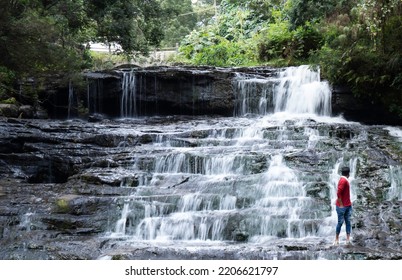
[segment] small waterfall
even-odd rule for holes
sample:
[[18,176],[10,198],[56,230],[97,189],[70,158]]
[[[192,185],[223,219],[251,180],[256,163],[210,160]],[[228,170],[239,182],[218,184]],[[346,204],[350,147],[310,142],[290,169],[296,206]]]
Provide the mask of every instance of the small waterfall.
[[[390,200],[394,199],[401,200],[402,200],[402,167],[400,166],[392,166],[392,165],[388,168],[390,168],[390,177],[391,185],[388,191],[387,195],[387,199]],[[385,130],[387,130],[389,134],[390,135],[396,139],[399,143],[400,147],[402,147],[402,129],[399,127],[386,127]]]
[[327,116],[331,115],[331,91],[328,82],[320,82],[320,72],[311,70],[308,65],[297,67],[290,67],[279,73],[279,83],[276,87],[274,96],[275,112],[283,112],[298,114],[314,114]]
[[264,213],[256,220],[260,225],[259,234],[254,237],[252,241],[260,241],[269,238],[283,237],[292,238],[301,238],[315,233],[307,231],[305,226],[307,220],[301,218],[301,214],[306,207],[312,207],[310,199],[305,196],[303,185],[299,180],[296,173],[284,164],[282,155],[275,155],[272,159],[269,168],[262,178],[259,188],[260,197],[256,202],[256,206],[259,212]]
[[125,201],[123,207],[121,215],[121,217],[117,222],[115,227],[115,231],[112,234],[112,236],[125,236],[126,234],[126,230],[127,218],[130,211],[129,205],[128,201]]
[[71,114],[74,104],[74,90],[73,86],[72,81],[69,81],[69,87],[68,104],[68,113],[67,115],[69,120],[71,118]]
[[318,130],[316,129],[314,129],[307,127],[304,130],[304,135],[308,136],[308,140],[307,149],[312,150],[314,150],[320,138],[320,135]]
[[390,166],[390,177],[391,185],[387,194],[387,199],[390,200],[394,199],[398,200],[402,200],[402,167],[400,166]]
[[[347,161],[341,156],[336,162],[330,173],[328,182],[331,187],[330,189],[331,215],[325,219],[324,219],[319,228],[318,234],[321,236],[326,236],[333,240],[335,236],[335,228],[337,221],[336,205],[335,204],[337,197],[337,187],[340,177],[340,170],[342,166],[348,166],[350,169],[350,175],[348,179],[350,184],[350,192],[352,204],[356,199],[355,181],[356,177],[357,167],[358,161],[359,159],[355,157]],[[344,229],[341,233],[341,238],[345,233]]]
[[136,117],[138,116],[137,112],[136,95],[136,75],[134,71],[129,71],[131,72],[122,72],[123,77],[122,82],[122,86],[121,109],[121,114],[120,114],[122,118],[129,117]]
[[155,172],[160,173],[189,173],[193,174],[216,175],[225,175],[232,174],[243,171],[242,156],[234,154],[229,156],[219,155],[209,155],[193,154],[180,152],[178,153],[172,153],[161,157],[156,160],[155,168]]
[[272,99],[273,93],[272,94],[274,83],[273,85],[273,80],[265,77],[259,76],[248,75],[236,73],[236,77],[234,80],[234,85],[236,90],[238,94],[237,99],[235,106],[234,116],[244,116],[250,114],[266,115],[272,107],[273,103]]
[[22,216],[21,221],[19,226],[22,230],[29,231],[27,232],[31,231],[31,227],[33,222],[33,217],[35,214],[36,213],[29,212],[27,213],[26,213]]
[[235,108],[235,116],[243,116],[249,114],[265,115],[269,113],[274,113],[285,112],[289,114],[312,114],[324,116],[331,116],[331,89],[328,82],[320,80],[320,71],[313,70],[307,65],[297,67],[289,67],[279,72],[276,77],[267,77],[239,74],[235,79],[235,87],[237,91],[237,102]]
[[[177,203],[177,212],[174,212],[167,216],[157,212],[150,212],[148,204],[145,207],[145,215],[143,219],[136,228],[135,239],[146,240],[164,241],[171,240],[203,240],[201,241],[211,240],[215,241],[219,240],[223,240],[222,232],[225,228],[227,220],[225,212],[235,209],[236,197],[228,195],[221,197],[208,197],[201,193],[185,194]],[[215,204],[220,205],[217,210]]]

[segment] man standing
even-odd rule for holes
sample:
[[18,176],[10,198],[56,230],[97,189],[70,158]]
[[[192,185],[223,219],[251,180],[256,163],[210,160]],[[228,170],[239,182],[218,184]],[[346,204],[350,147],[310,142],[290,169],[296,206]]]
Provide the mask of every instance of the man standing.
[[343,167],[341,170],[341,177],[338,183],[337,192],[336,209],[338,220],[336,228],[336,236],[335,240],[334,245],[339,245],[339,236],[344,220],[346,225],[346,244],[350,244],[350,240],[351,226],[350,220],[352,209],[352,204],[350,198],[350,185],[348,180],[350,173],[349,167]]

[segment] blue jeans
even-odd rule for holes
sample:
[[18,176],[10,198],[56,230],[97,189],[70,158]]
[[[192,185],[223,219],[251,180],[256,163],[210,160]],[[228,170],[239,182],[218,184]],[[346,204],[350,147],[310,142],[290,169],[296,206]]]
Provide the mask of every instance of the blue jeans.
[[336,210],[338,218],[338,222],[336,228],[336,234],[339,235],[344,221],[345,221],[346,227],[346,233],[349,234],[351,233],[351,224],[350,219],[352,211],[352,206],[342,207],[343,208],[336,206]]

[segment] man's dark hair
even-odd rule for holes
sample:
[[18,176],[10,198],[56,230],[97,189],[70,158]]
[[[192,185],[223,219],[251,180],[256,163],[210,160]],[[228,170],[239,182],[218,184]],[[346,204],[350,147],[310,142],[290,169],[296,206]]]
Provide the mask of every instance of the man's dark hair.
[[349,167],[342,167],[341,172],[342,175],[345,176],[350,174],[350,170]]

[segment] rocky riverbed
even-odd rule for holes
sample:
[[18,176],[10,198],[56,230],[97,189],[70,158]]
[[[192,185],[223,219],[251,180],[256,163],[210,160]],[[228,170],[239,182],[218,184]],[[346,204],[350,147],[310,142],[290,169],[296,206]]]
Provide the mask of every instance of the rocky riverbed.
[[[398,135],[400,127],[368,126],[337,119],[305,118],[285,119],[272,115],[261,117],[235,118],[208,116],[171,116],[107,120],[89,122],[85,120],[41,120],[6,118],[0,118],[0,259],[298,259],[402,259],[401,234],[402,143]],[[299,210],[296,226],[292,229],[290,218],[284,214],[285,228],[273,232],[251,227],[264,215],[250,212],[267,211],[267,204],[262,205],[257,194],[261,184],[269,185],[274,168],[282,170],[281,174],[294,176],[284,183],[296,182],[301,191],[298,201],[306,201],[311,209]],[[349,163],[353,169],[353,187],[354,203],[352,245],[332,246],[333,210],[331,206],[334,189],[333,177],[339,164]],[[191,214],[191,219],[203,215],[205,224],[221,215],[224,228],[214,235],[213,224],[205,237],[181,235],[170,239],[147,238],[137,232],[148,216],[154,220],[171,219],[182,212]],[[175,165],[177,158],[169,160],[169,156],[183,154],[194,167],[157,167],[158,162]],[[224,172],[218,171],[225,164],[208,168],[208,160],[233,156],[229,170]],[[211,206],[184,206],[182,198],[199,192],[202,205],[211,200]],[[222,197],[233,198],[233,205],[224,206]],[[254,127],[262,134],[246,134],[247,130]],[[155,208],[148,215],[147,205]],[[122,229],[117,226],[123,217]],[[279,154],[281,162],[274,163]],[[129,210],[124,214],[125,204]],[[282,211],[279,205],[275,211]]]

